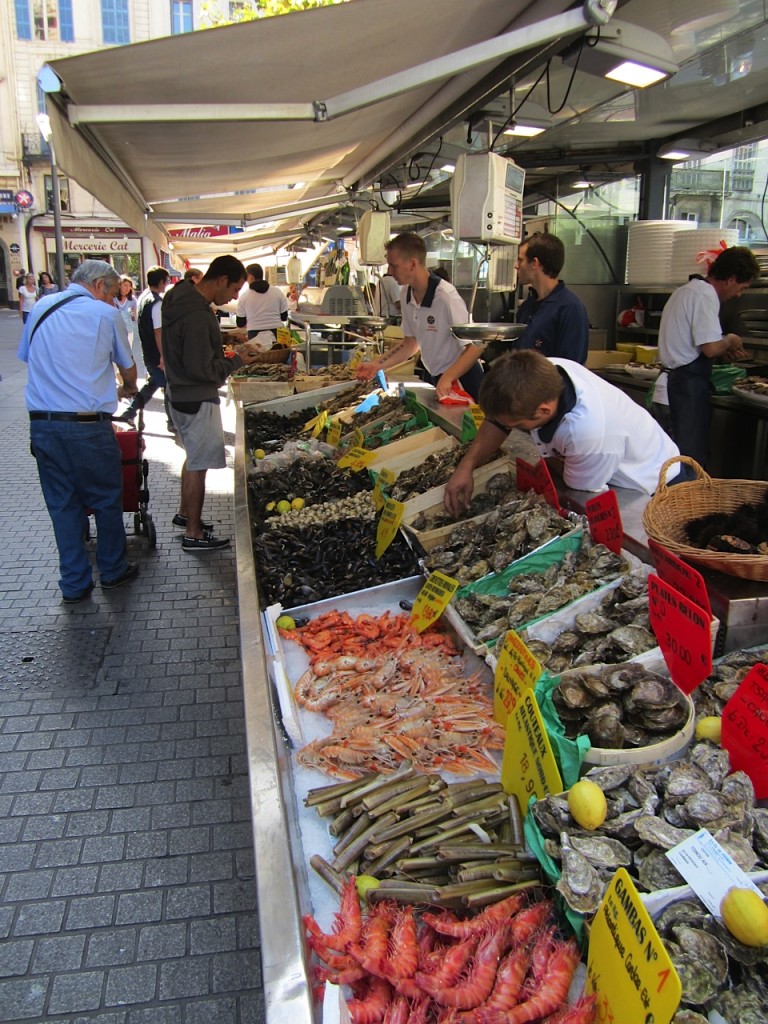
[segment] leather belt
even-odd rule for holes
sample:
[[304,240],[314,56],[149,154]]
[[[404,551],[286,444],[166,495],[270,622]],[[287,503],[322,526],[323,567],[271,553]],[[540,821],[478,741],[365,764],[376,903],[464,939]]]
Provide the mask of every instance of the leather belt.
[[30,420],[66,421],[73,422],[95,422],[107,420],[112,420],[112,414],[101,412],[87,413],[65,412],[39,411],[30,411],[29,416]]

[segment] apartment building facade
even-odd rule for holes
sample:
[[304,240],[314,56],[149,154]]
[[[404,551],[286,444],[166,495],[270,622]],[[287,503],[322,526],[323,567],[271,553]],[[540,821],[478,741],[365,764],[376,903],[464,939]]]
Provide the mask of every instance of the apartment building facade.
[[[22,269],[37,276],[44,270],[55,276],[55,243],[50,149],[41,132],[37,116],[45,113],[45,98],[36,77],[46,62],[106,47],[117,46],[194,30],[200,23],[202,0],[0,0],[0,306],[16,301],[15,281]],[[170,257],[131,230],[74,181],[58,173],[65,272],[69,274],[82,259],[92,257],[108,259],[120,273],[128,273],[141,283],[146,267],[156,262],[168,263]],[[119,94],[120,82],[105,82],[105,89]]]

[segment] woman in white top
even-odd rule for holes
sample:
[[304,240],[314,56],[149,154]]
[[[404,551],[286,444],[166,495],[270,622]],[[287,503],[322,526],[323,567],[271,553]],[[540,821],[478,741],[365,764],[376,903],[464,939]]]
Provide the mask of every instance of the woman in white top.
[[237,302],[236,319],[238,327],[246,327],[248,340],[255,339],[257,346],[263,350],[270,350],[276,339],[276,331],[288,318],[288,306],[286,298],[280,289],[269,285],[264,279],[264,273],[260,264],[253,264],[246,267],[247,285],[241,292]]
[[19,303],[20,313],[24,324],[26,324],[28,318],[38,297],[38,293],[35,282],[35,278],[33,274],[26,274],[24,282],[19,289]]
[[[118,294],[113,300],[114,305],[120,312],[126,327],[130,344],[133,351],[134,343],[138,336],[135,327],[137,316],[137,300],[134,295],[132,279],[126,275],[121,275]],[[138,367],[143,368],[143,362],[140,353],[138,359],[134,351],[134,359]],[[144,371],[140,368],[140,375],[144,376]]]

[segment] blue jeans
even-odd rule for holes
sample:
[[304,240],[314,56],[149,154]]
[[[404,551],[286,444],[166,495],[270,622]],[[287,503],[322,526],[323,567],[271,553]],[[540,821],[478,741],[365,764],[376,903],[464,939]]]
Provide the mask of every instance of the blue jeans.
[[97,530],[97,564],[102,581],[113,581],[128,569],[125,556],[126,540],[123,519],[121,452],[110,421],[82,422],[36,420],[30,423],[31,444],[37,463],[42,490],[53,525],[59,556],[61,577],[58,583],[65,597],[81,594],[92,583],[92,571],[85,542],[88,509],[94,512]]
[[164,404],[167,422],[170,426],[173,422],[171,417],[167,392],[165,372],[157,366],[146,364],[147,375],[148,379],[132,402],[130,408],[135,412],[140,408],[144,408],[156,391],[162,388],[164,393]]

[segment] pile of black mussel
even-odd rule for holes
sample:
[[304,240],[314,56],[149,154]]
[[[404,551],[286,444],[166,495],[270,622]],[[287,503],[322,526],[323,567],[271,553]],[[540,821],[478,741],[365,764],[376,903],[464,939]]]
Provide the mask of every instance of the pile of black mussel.
[[256,449],[275,450],[276,447],[281,447],[286,440],[297,438],[301,435],[307,422],[316,415],[315,409],[311,406],[284,416],[274,412],[245,409],[245,428],[249,448]]
[[376,558],[376,523],[353,518],[326,524],[312,526],[299,530],[274,528],[254,537],[254,547],[261,597],[268,605],[277,602],[288,608],[371,587],[419,573],[415,555],[399,534],[380,558]]
[[319,503],[345,498],[366,490],[372,490],[372,485],[368,472],[357,472],[338,468],[332,460],[320,457],[308,458],[299,458],[270,472],[255,473],[249,477],[248,486],[250,494],[251,520],[255,526],[261,525],[265,519],[275,515],[275,503],[282,499],[290,501],[295,498],[302,498],[306,508]]

